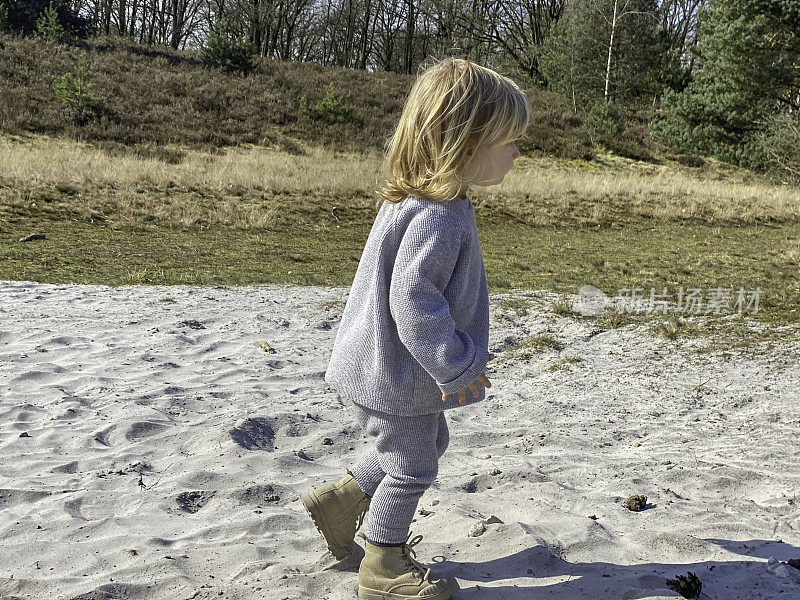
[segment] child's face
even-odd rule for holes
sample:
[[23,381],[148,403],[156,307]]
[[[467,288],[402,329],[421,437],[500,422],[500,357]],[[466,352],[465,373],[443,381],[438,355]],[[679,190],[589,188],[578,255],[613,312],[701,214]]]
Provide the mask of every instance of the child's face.
[[474,181],[476,185],[485,186],[495,185],[501,183],[506,175],[514,166],[514,160],[521,155],[515,143],[500,143],[487,148],[480,154],[480,163]]

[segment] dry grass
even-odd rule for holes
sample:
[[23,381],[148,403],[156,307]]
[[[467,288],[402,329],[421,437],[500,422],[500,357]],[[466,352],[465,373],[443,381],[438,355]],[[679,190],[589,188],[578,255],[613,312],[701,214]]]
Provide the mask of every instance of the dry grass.
[[[349,286],[374,218],[373,190],[380,175],[381,156],[311,148],[298,156],[258,146],[207,152],[178,147],[144,156],[116,148],[104,148],[58,138],[0,136],[0,278],[60,282],[117,284],[217,284],[284,283]],[[544,289],[571,294],[588,282],[610,293],[623,287],[725,287],[763,290],[758,319],[768,326],[756,337],[749,328],[710,324],[699,327],[723,346],[790,337],[796,329],[773,333],[775,324],[798,323],[800,223],[796,217],[796,192],[787,188],[755,184],[740,173],[691,172],[629,162],[624,175],[620,164],[604,165],[602,172],[586,162],[551,159],[546,162],[525,158],[502,186],[474,194],[489,287],[493,292],[514,289]],[[544,332],[509,350],[530,359],[549,349],[561,349],[556,338]],[[679,189],[697,189],[697,211],[720,215],[713,223],[687,216],[675,195]],[[594,327],[612,328],[653,319],[609,310],[591,319]],[[673,341],[697,333],[685,323],[667,322],[653,331]],[[499,304],[495,317],[516,320],[529,309],[521,299]],[[598,206],[612,213],[600,227],[581,226]],[[753,199],[734,216],[723,209],[749,193]],[[20,237],[45,231],[47,238],[33,243],[18,243]],[[642,218],[643,207],[659,207],[661,218]],[[655,190],[661,190],[654,205],[638,203]],[[757,221],[751,224],[721,223],[723,218]],[[568,304],[553,306],[554,311],[567,316]],[[547,223],[545,227],[522,225],[518,221]],[[608,219],[625,223],[620,227],[609,226]]]
[[301,156],[259,147],[238,147],[212,153],[188,149],[176,149],[170,156],[184,156],[177,164],[131,153],[109,152],[86,143],[38,136],[27,138],[0,136],[0,220],[34,209],[49,213],[49,217],[72,215],[81,220],[103,222],[113,226],[138,226],[156,224],[172,227],[206,228],[219,226],[255,230],[271,227],[291,227],[299,221],[332,220],[339,218],[330,214],[331,207],[357,204],[353,196],[360,197],[362,211],[368,211],[373,203],[368,196],[378,184],[380,160],[376,153],[356,154],[311,147]]
[[39,136],[28,139],[7,136],[0,139],[0,178],[39,184],[94,184],[122,186],[148,185],[153,186],[179,186],[184,188],[223,191],[235,188],[244,188],[280,192],[317,192],[341,194],[364,193],[378,185],[380,157],[374,152],[368,154],[342,153],[315,147],[308,148],[305,155],[295,155],[259,147],[245,147],[231,148],[221,154],[184,149],[185,157],[176,165],[153,158],[144,158],[133,153],[120,155],[107,153],[102,149],[80,142]]
[[[800,217],[800,191],[795,187],[774,185],[742,171],[727,168],[707,175],[687,172],[672,165],[656,166],[618,158],[616,164],[597,167],[573,162],[573,168],[554,168],[552,163],[521,159],[497,190],[485,194],[487,203],[504,208],[511,215],[528,224],[546,224],[554,214],[562,214],[566,219],[577,211],[582,212],[584,219],[598,223],[608,223],[625,216],[670,220],[699,219],[708,222],[740,222],[745,223],[794,220]],[[531,207],[546,206],[546,211],[531,211]]]
[[553,364],[547,369],[550,372],[554,372],[563,371],[570,372],[570,365],[578,365],[584,362],[582,358],[574,356],[569,356],[571,357],[566,357]]
[[[112,154],[85,143],[39,136],[28,138],[6,136],[0,139],[0,177],[7,185],[30,189],[45,186],[108,186],[117,192],[108,194],[73,194],[69,201],[80,204],[82,213],[98,211],[121,218],[125,215],[148,214],[158,221],[169,220],[181,225],[233,225],[246,228],[263,226],[269,222],[264,212],[280,210],[270,199],[280,195],[301,196],[299,203],[315,198],[353,199],[360,209],[368,211],[372,204],[370,197],[382,180],[382,159],[378,151],[356,154],[309,146],[301,156],[252,145],[211,153],[188,149],[175,150],[182,159],[178,164],[131,154]],[[476,191],[472,196],[498,216],[508,215],[529,225],[547,225],[577,222],[584,224],[607,224],[649,218],[668,221],[701,219],[706,222],[746,223],[795,220],[800,216],[800,193],[796,188],[746,180],[740,173],[703,175],[631,161],[588,172],[589,164],[554,160],[545,163],[523,157],[501,186]],[[160,197],[153,189],[184,191]]]

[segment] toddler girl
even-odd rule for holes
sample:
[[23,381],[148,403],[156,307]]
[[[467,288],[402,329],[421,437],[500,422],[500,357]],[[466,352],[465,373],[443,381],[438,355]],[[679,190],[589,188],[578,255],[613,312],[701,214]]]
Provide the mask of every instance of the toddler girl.
[[409,528],[421,496],[433,483],[449,439],[444,410],[481,401],[491,384],[484,371],[492,356],[488,351],[488,291],[473,206],[466,194],[470,187],[499,184],[520,154],[514,142],[526,131],[531,106],[523,92],[512,82],[492,70],[463,59],[449,58],[438,61],[419,75],[413,86],[388,149],[388,178],[379,194],[378,213],[364,248],[339,326],[325,380],[348,400],[363,431],[375,439],[375,447],[349,469],[347,477],[304,494],[302,500],[333,554],[340,560],[350,553],[355,533],[370,508],[365,534],[365,555],[358,572],[358,597],[376,600],[419,598],[446,600],[459,587],[454,578],[437,576],[415,558],[413,547],[423,536],[410,539]]

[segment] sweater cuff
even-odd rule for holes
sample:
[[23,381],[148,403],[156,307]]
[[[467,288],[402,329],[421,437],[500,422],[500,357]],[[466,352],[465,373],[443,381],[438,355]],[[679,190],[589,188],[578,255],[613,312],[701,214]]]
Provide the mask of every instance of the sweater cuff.
[[[486,366],[488,362],[489,352],[481,348],[476,348],[475,356],[472,363],[460,376],[455,379],[445,383],[436,382],[443,394],[452,394],[466,388],[471,383],[477,379],[478,375],[485,372]],[[482,385],[479,381],[477,385]]]

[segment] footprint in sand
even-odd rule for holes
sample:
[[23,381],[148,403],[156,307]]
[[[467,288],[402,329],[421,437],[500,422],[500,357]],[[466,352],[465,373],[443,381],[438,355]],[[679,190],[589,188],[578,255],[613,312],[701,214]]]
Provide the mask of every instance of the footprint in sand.
[[128,429],[125,434],[125,438],[131,441],[133,441],[149,437],[156,435],[167,429],[166,425],[160,423],[147,421],[133,423]]
[[73,474],[77,472],[78,466],[78,461],[73,461],[68,463],[58,466],[51,470],[56,473]]
[[187,512],[194,514],[203,508],[211,499],[216,493],[212,491],[190,491],[181,493],[177,496],[176,500],[180,509]]
[[264,417],[254,417],[246,420],[239,425],[234,427],[230,432],[232,440],[237,444],[249,450],[260,450],[273,451],[275,434],[269,422]]
[[64,504],[64,509],[67,514],[71,517],[79,520],[88,521],[82,514],[81,509],[83,502],[83,498],[77,498],[77,499],[66,501]]
[[113,425],[106,428],[95,433],[93,437],[94,440],[104,446],[109,447],[110,445],[109,437],[111,433],[115,428]]
[[263,484],[233,491],[229,496],[243,504],[262,506],[277,506],[287,503],[281,501],[283,496],[289,496],[289,490],[282,486],[267,484]]

